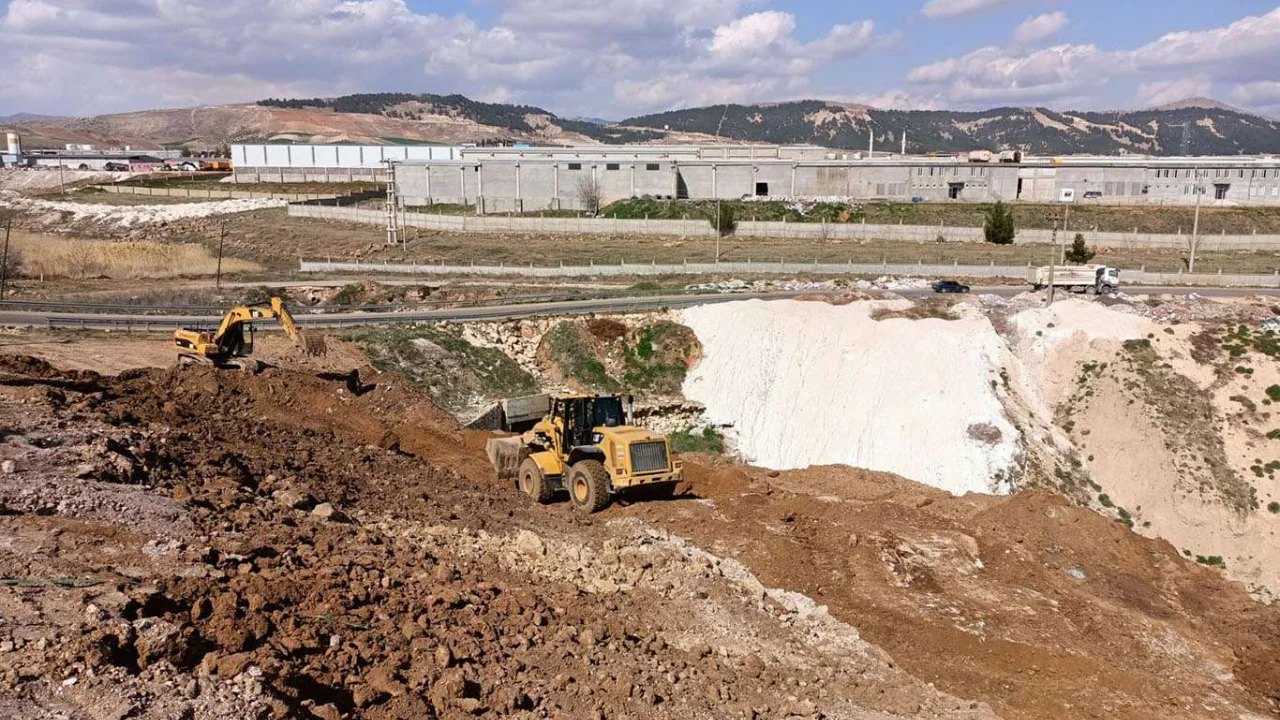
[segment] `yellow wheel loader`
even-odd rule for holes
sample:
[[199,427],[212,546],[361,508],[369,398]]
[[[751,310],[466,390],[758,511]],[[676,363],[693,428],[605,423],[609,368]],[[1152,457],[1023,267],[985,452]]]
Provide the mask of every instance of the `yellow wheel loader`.
[[324,355],[328,349],[322,336],[308,337],[299,329],[281,298],[273,297],[269,303],[233,307],[225,313],[216,331],[187,328],[175,330],[173,339],[180,363],[211,365],[222,369],[231,368],[257,372],[261,363],[250,358],[253,348],[254,322],[275,319],[287,335],[309,355]]
[[633,488],[646,487],[673,489],[683,476],[682,464],[672,459],[669,443],[664,436],[630,424],[630,401],[615,395],[598,396],[576,395],[551,399],[548,414],[521,436],[488,440],[486,451],[501,479],[514,480],[518,488],[540,503],[550,503],[558,490],[567,490],[574,508],[591,513],[605,509],[616,493]]

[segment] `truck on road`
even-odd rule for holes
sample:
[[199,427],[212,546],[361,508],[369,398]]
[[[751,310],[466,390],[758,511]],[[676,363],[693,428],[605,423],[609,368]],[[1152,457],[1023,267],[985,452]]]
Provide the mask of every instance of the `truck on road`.
[[1120,269],[1101,265],[1086,265],[1082,266],[1058,266],[1053,269],[1051,282],[1049,265],[1028,270],[1028,281],[1036,291],[1043,290],[1052,284],[1055,288],[1090,295],[1115,293],[1119,286]]

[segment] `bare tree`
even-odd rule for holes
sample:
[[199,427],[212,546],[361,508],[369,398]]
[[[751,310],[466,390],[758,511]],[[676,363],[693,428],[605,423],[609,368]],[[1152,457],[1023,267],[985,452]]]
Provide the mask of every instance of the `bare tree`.
[[601,190],[597,181],[594,176],[583,176],[578,179],[576,187],[576,195],[582,207],[594,214],[598,214],[601,202]]

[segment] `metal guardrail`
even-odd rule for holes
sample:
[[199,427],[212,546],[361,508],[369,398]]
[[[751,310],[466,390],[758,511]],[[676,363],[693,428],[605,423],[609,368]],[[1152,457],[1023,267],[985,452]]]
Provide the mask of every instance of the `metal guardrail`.
[[[337,314],[367,312],[412,312],[454,308],[459,309],[585,300],[602,300],[626,297],[639,298],[662,295],[691,295],[710,294],[706,291],[674,289],[620,290],[616,292],[599,291],[511,296],[469,300],[426,300],[414,303],[371,304],[361,305],[290,305],[290,311],[296,318],[317,317]],[[47,301],[1,300],[0,309],[35,312],[90,313],[127,313],[140,317],[148,315],[206,315],[219,318],[226,311],[229,305],[152,305],[108,304]]]

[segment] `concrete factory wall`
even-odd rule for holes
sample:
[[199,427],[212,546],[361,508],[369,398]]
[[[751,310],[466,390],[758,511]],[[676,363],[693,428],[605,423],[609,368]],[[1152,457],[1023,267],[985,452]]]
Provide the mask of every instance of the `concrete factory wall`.
[[[708,220],[625,220],[598,218],[485,217],[418,213],[402,213],[403,222],[410,227],[483,233],[563,233],[696,237],[715,236]],[[791,223],[741,221],[736,228],[736,237],[777,237],[818,240],[884,240],[908,243],[934,243],[940,237],[949,242],[983,242],[982,228],[906,225]],[[1090,245],[1124,249],[1147,248],[1186,249],[1189,238],[1184,234],[1118,233],[1071,230],[1059,235],[1060,242],[1082,231]],[[1215,235],[1201,235],[1200,248],[1206,251],[1280,251],[1280,235]],[[335,207],[290,205],[289,215],[383,225],[387,222],[385,211]],[[1052,231],[1024,229],[1017,232],[1017,243],[1050,243]]]
[[[486,212],[581,207],[578,183],[586,176],[594,177],[605,202],[634,196],[653,195],[698,199],[731,199],[749,196],[980,202],[1009,201],[1115,204],[1190,205],[1196,203],[1198,183],[1205,204],[1221,206],[1280,206],[1280,161],[1254,158],[1025,158],[1021,163],[969,162],[967,158],[880,158],[867,160],[807,146],[621,146],[484,148],[401,146],[237,145],[232,148],[237,182],[303,181],[369,181],[385,179],[388,160],[402,164],[405,202],[410,205],[482,200]],[[443,175],[431,174],[432,186],[411,176],[427,163],[445,168]]]
[[401,206],[426,206],[434,203],[481,204],[484,213],[518,212],[556,209],[591,210],[586,201],[591,196],[587,189],[593,186],[598,188],[601,206],[618,200],[645,195],[676,197],[675,168],[670,161],[651,160],[620,162],[515,162],[404,164],[396,166],[395,177]]
[[[996,200],[1056,203],[1069,196],[1074,203],[1184,205],[1195,204],[1193,169],[1134,166],[1092,166],[1032,167],[1010,164],[850,162],[664,160],[648,161],[555,161],[538,159],[484,160],[469,165],[484,177],[485,211],[560,208],[580,208],[578,181],[594,172],[604,202],[645,195],[671,196],[692,199],[734,199],[751,196],[832,198],[859,200],[992,202]],[[1205,206],[1280,206],[1280,165],[1200,170]],[[411,176],[427,172],[418,165],[401,165],[403,193],[408,205],[453,201],[445,185],[433,186],[430,193]],[[655,176],[647,168],[656,167],[671,177]],[[517,164],[522,177],[518,189],[515,180]]]

